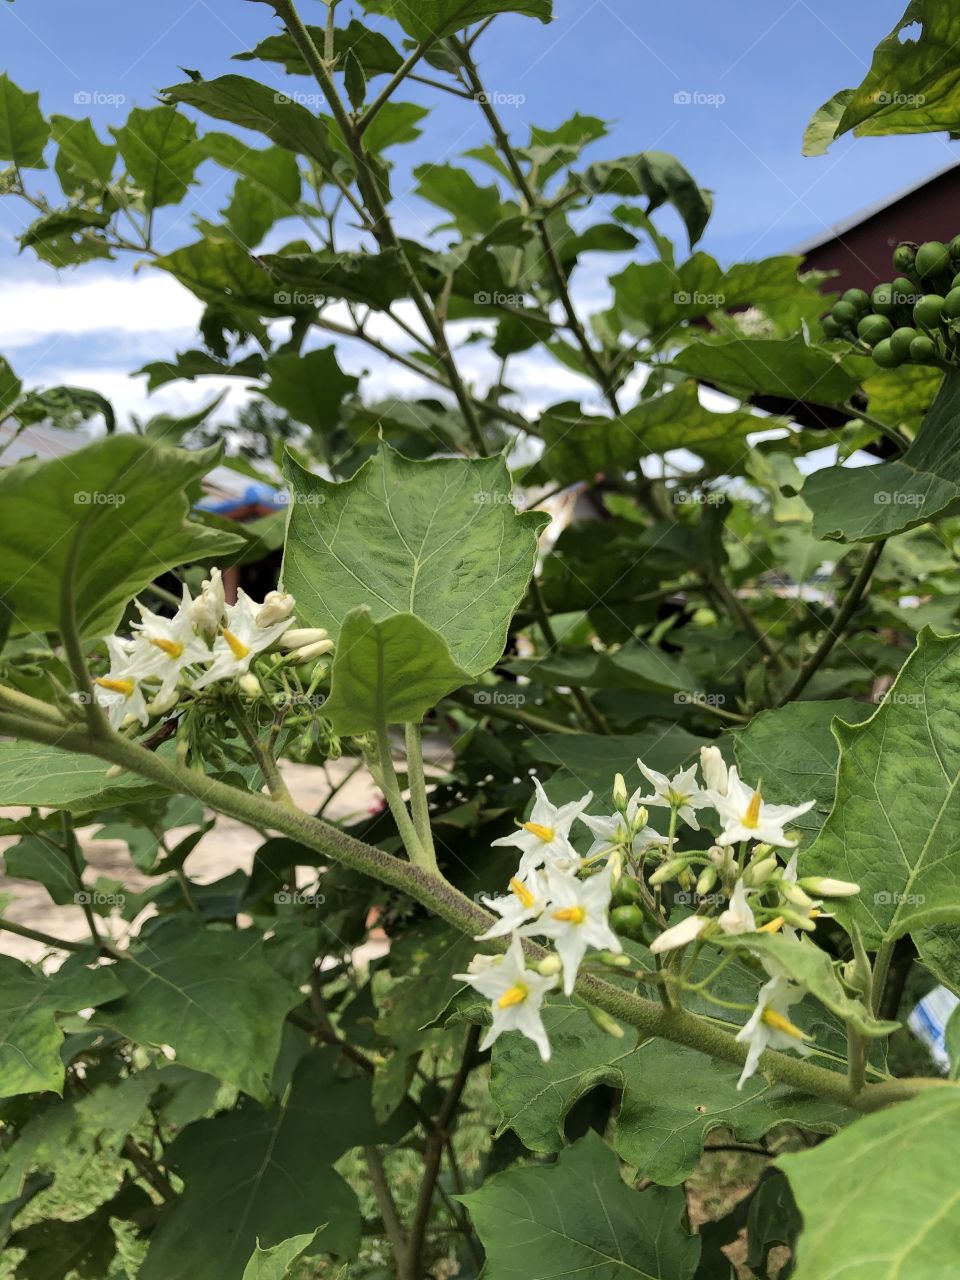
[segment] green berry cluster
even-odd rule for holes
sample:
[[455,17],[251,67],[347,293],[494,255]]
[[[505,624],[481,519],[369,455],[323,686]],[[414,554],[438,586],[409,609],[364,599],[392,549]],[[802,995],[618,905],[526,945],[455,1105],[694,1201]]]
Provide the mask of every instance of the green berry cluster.
[[935,240],[923,244],[901,243],[893,253],[893,267],[899,274],[890,282],[878,284],[869,296],[863,289],[848,289],[821,323],[826,337],[847,339],[869,354],[881,368],[893,368],[908,362],[945,369],[960,365],[960,235],[947,245]]

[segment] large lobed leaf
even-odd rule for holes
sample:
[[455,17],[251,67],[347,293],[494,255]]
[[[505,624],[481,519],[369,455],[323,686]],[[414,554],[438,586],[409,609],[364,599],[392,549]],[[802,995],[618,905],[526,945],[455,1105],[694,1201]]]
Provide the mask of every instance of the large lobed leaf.
[[416,0],[415,4],[407,0],[386,0],[385,4],[377,7],[399,22],[406,32],[419,41],[432,41],[454,34],[469,25],[503,13],[520,14],[536,18],[545,23],[551,21],[553,14],[552,0]]
[[681,1190],[652,1187],[638,1194],[621,1180],[617,1159],[597,1134],[591,1132],[562,1154],[555,1165],[513,1169],[488,1179],[479,1190],[462,1197],[488,1255],[483,1274],[489,1280],[556,1280],[589,1276],[591,1280],[691,1280],[699,1260],[700,1244],[683,1226],[687,1204]]
[[922,925],[960,920],[960,807],[957,802],[960,773],[960,728],[955,709],[956,688],[960,679],[960,636],[939,637],[926,628],[882,705],[867,722],[853,727],[837,720],[833,728],[841,749],[835,805],[817,841],[801,856],[801,873],[840,877],[860,884],[860,894],[837,904],[836,912],[844,921],[858,924],[869,948],[894,939]]

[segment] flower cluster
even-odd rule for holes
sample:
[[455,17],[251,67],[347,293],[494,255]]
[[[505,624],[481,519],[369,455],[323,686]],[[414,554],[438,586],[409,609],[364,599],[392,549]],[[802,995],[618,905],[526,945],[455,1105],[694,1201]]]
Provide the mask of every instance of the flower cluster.
[[140,621],[132,624],[131,637],[104,637],[110,663],[108,672],[94,679],[95,697],[115,729],[139,722],[145,726],[151,717],[165,714],[175,706],[185,689],[198,693],[220,680],[239,680],[251,693],[260,689],[249,667],[257,655],[278,647],[289,652],[293,662],[313,660],[334,648],[324,629],[293,629],[294,597],[281,591],[270,591],[260,604],[239,589],[236,604],[226,604],[221,572],[214,568],[195,599],[185,585],[180,606],[172,617],[158,615],[137,602]]
[[[821,877],[798,878],[796,852],[783,864],[775,851],[797,844],[788,826],[812,807],[813,801],[796,806],[770,804],[725,763],[717,747],[703,747],[700,762],[670,777],[636,762],[648,785],[629,795],[619,773],[613,789],[614,813],[597,817],[586,813],[593,794],[556,807],[535,778],[536,797],[530,817],[516,832],[493,843],[519,848],[521,859],[505,895],[483,899],[499,918],[478,940],[512,937],[505,957],[477,955],[461,979],[491,1000],[492,1025],[482,1045],[487,1048],[506,1030],[518,1030],[533,1041],[546,1061],[551,1050],[540,1012],[544,998],[561,980],[565,994],[571,995],[587,950],[596,950],[602,963],[630,965],[610,918],[611,899],[619,883],[631,882],[663,981],[683,985],[671,961],[691,943],[698,948],[711,939],[760,932],[793,931],[795,938],[813,930],[824,899],[858,893],[857,885]],[[802,1054],[810,1052],[803,1033],[788,1019],[787,1010],[804,992],[788,975],[768,969],[770,980],[761,988],[756,1009],[737,1037],[750,1046],[740,1085],[753,1074],[765,1047],[792,1047]],[[706,809],[716,814],[714,843],[707,849],[680,851],[677,846],[680,823],[697,832]],[[679,883],[693,909],[676,923],[667,923],[661,892],[667,883]],[[533,969],[525,962],[522,939],[541,938],[553,944],[554,952]],[[594,839],[581,856],[570,838],[575,821],[585,825]],[[667,835],[647,825],[651,807],[670,811]]]

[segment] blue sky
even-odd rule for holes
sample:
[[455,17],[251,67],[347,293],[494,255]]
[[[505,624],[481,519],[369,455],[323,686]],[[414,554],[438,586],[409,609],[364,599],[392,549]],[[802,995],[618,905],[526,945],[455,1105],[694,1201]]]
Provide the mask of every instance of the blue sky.
[[[613,134],[590,154],[597,158],[656,148],[674,153],[716,197],[716,213],[702,244],[724,262],[782,252],[864,207],[953,162],[958,150],[942,136],[840,142],[822,159],[804,159],[799,152],[803,128],[812,111],[840,87],[860,82],[875,44],[900,18],[904,0],[861,1],[679,0],[656,5],[629,0],[555,0],[557,19],[549,28],[524,18],[499,18],[477,48],[487,88],[519,100],[500,109],[508,128],[523,140],[530,124],[553,126],[576,110],[610,120]],[[45,111],[92,115],[102,134],[130,105],[150,105],[158,88],[181,80],[180,66],[196,67],[208,78],[230,70],[248,72],[257,64],[231,64],[230,57],[277,28],[269,6],[242,0],[168,0],[160,6],[108,0],[18,0],[0,6],[0,48],[7,71],[26,89],[39,89]],[[129,260],[114,268],[88,267],[58,277],[26,256],[16,259],[12,240],[24,219],[0,202],[0,252],[8,291],[34,281],[34,305],[26,310],[7,292],[0,347],[14,340],[31,368],[31,382],[86,368],[118,380],[125,369],[189,343],[190,307],[154,282],[152,295],[133,287]],[[485,140],[483,120],[472,106],[444,96],[419,142],[395,152],[401,193],[405,167],[458,153]],[[76,93],[124,96],[125,106],[76,107]],[[62,302],[59,319],[29,321],[57,296]],[[718,103],[678,105],[673,96],[683,90]],[[187,221],[170,231],[169,247],[192,238]],[[319,0],[301,0],[308,21],[323,20]],[[95,296],[93,285],[112,272],[116,292]],[[419,221],[417,202],[404,199],[399,217]],[[28,331],[16,336],[12,328],[26,314]],[[403,95],[435,102],[428,89]],[[291,85],[279,70],[267,69],[279,85]]]

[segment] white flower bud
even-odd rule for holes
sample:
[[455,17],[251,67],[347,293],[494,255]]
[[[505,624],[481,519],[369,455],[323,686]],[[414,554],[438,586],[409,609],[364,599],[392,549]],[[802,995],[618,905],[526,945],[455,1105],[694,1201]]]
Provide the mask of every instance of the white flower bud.
[[167,696],[162,698],[158,696],[146,704],[146,710],[150,716],[157,716],[164,715],[174,707],[180,699],[181,691],[177,689],[173,689]]
[[624,813],[628,802],[628,795],[625,780],[622,774],[618,772],[615,776],[615,780],[613,790],[613,800],[614,806],[619,812]]
[[653,886],[659,886],[677,877],[687,866],[687,858],[675,858],[669,860],[660,866],[649,878],[649,883]]
[[261,628],[266,628],[274,625],[290,616],[295,607],[295,600],[293,596],[287,593],[275,590],[267,593],[263,603],[256,615],[256,625]]
[[189,604],[189,616],[198,630],[209,637],[215,635],[223,618],[225,606],[225,598],[221,572],[218,568],[212,568],[210,579],[203,581],[200,595]]
[[705,746],[701,748],[700,757],[701,768],[707,789],[716,792],[721,795],[726,795],[728,784],[728,769],[718,748],[714,746]]
[[297,649],[327,639],[329,632],[323,628],[293,628],[284,633],[279,642],[279,646],[284,649]]
[[537,971],[543,976],[552,976],[558,974],[562,971],[562,962],[559,956],[551,954],[542,959],[537,966]]
[[585,1008],[592,1020],[599,1029],[614,1038],[621,1039],[625,1036],[624,1028],[618,1023],[605,1011],[588,1004]]
[[309,662],[333,650],[335,644],[330,640],[322,640],[294,651],[288,655],[290,661],[295,664],[299,664]]
[[756,887],[764,884],[777,869],[779,865],[778,860],[774,857],[768,857],[752,863],[747,868],[744,874],[744,879],[749,886]]
[[779,892],[785,900],[802,909],[809,911],[816,903],[798,884],[783,880],[778,885]]
[[264,696],[264,692],[260,682],[256,675],[251,672],[247,672],[239,677],[238,683],[241,690],[246,696],[256,699]]
[[811,876],[800,879],[797,883],[803,888],[820,897],[846,897],[855,895],[860,892],[859,884],[827,877]]
[[698,915],[690,915],[676,925],[667,929],[654,940],[650,947],[650,951],[654,954],[683,947],[696,939],[707,927],[709,922],[706,917]]

